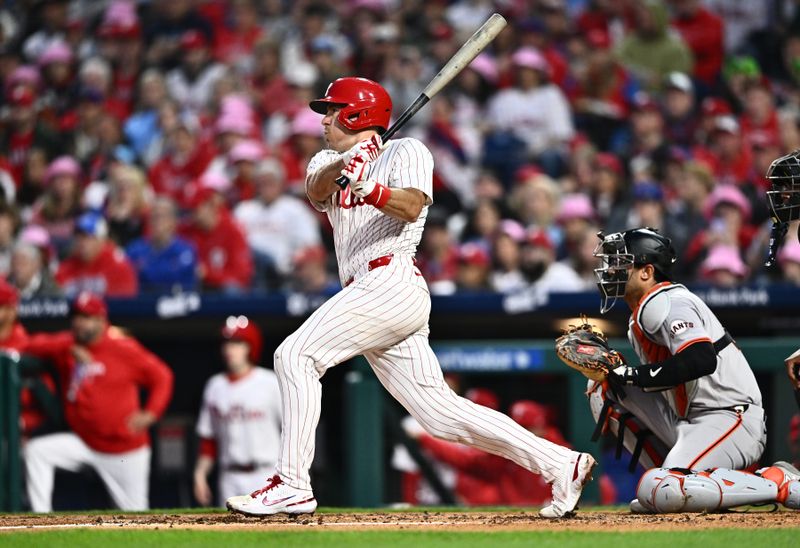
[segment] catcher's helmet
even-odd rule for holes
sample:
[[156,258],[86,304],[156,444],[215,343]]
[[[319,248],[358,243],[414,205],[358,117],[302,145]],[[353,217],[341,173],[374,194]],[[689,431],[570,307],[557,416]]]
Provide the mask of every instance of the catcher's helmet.
[[229,316],[226,321],[222,329],[222,336],[225,341],[237,341],[247,343],[249,347],[248,357],[251,363],[256,364],[260,361],[263,342],[261,333],[258,327],[245,316]]
[[767,193],[770,208],[774,219],[779,222],[787,222],[800,219],[800,150],[796,150],[791,153],[778,158],[771,163],[766,175],[772,187]]
[[328,106],[341,106],[337,120],[346,128],[354,131],[377,127],[384,131],[388,128],[392,110],[392,101],[387,91],[378,83],[365,78],[355,77],[344,77],[336,80],[329,85],[324,97],[310,102],[309,105],[312,110],[323,115],[327,113]]
[[655,229],[644,227],[606,235],[601,232],[597,234],[601,240],[594,252],[594,256],[601,259],[601,266],[595,270],[602,299],[601,306],[601,313],[605,313],[612,308],[618,298],[624,296],[630,269],[650,264],[664,277],[668,279],[671,277],[671,268],[676,260],[676,254],[670,239],[658,233]]

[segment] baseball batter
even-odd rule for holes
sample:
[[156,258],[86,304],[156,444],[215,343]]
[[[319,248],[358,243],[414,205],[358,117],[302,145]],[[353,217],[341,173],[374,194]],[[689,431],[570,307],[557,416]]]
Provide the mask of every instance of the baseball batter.
[[[620,366],[612,374],[611,391],[608,383],[590,383],[590,404],[596,419],[601,423],[608,419],[612,431],[623,439],[635,455],[638,451],[632,444],[650,432],[669,449],[660,463],[660,455],[645,450],[644,463],[662,467],[649,469],[641,480],[632,509],[636,511],[690,511],[713,510],[749,503],[778,501],[790,507],[800,508],[800,474],[787,463],[777,463],[760,476],[736,471],[746,469],[756,464],[764,449],[766,438],[765,422],[759,387],[744,355],[707,305],[683,286],[670,281],[670,270],[677,257],[669,239],[650,228],[640,228],[604,236],[595,253],[603,265],[596,270],[602,299],[601,313],[608,311],[619,297],[623,298],[632,312],[629,320],[628,338],[642,364],[638,367]],[[717,469],[712,475],[691,471]],[[626,428],[634,436],[625,437]]]
[[194,495],[202,505],[210,505],[212,497],[207,478],[215,463],[219,462],[218,487],[218,499],[223,506],[226,499],[263,482],[263,478],[274,474],[280,441],[281,397],[276,376],[272,371],[256,366],[261,357],[262,337],[259,328],[245,316],[230,316],[222,327],[222,353],[227,371],[215,375],[207,382],[197,426],[197,433],[200,439],[200,451],[194,471]]
[[[578,453],[535,436],[504,415],[459,397],[445,383],[438,361],[428,343],[428,319],[431,305],[428,288],[413,260],[432,198],[433,157],[421,141],[405,138],[383,144],[379,134],[387,129],[391,114],[391,98],[380,85],[367,79],[348,77],[333,81],[324,98],[310,102],[311,109],[324,115],[322,124],[329,149],[321,151],[308,163],[306,182],[307,197],[317,209],[326,213],[333,227],[340,277],[344,289],[315,311],[302,326],[279,346],[273,357],[283,400],[282,438],[277,472],[260,491],[228,499],[227,508],[244,514],[311,513],[317,508],[308,472],[314,456],[315,430],[320,416],[321,378],[327,369],[362,353],[383,385],[430,434],[442,439],[460,442],[507,458],[552,482],[552,504],[542,510],[543,517],[561,517],[574,509],[596,461],[587,453]],[[341,190],[334,181],[343,173],[350,185]]]

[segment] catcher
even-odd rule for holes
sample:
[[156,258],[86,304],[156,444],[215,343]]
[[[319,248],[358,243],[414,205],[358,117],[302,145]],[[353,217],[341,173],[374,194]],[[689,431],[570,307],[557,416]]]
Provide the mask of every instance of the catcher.
[[625,446],[648,469],[640,481],[636,499],[630,504],[633,512],[688,512],[711,511],[747,504],[777,502],[800,509],[800,472],[783,461],[753,474],[741,471],[755,466],[765,447],[766,431],[759,387],[744,355],[707,305],[682,285],[670,282],[671,268],[677,257],[669,239],[650,228],[638,228],[601,237],[595,256],[601,259],[601,267],[595,270],[602,299],[601,314],[610,310],[618,298],[623,298],[632,312],[627,335],[642,365],[627,365],[620,354],[609,347],[604,336],[587,324],[574,328],[555,342],[560,358],[589,377],[589,403],[600,430],[605,429],[617,436],[619,449]]

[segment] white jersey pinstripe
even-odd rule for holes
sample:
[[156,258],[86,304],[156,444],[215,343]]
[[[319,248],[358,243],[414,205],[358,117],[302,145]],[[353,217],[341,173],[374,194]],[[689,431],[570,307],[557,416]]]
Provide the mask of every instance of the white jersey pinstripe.
[[[427,204],[416,222],[407,223],[389,217],[379,210],[352,198],[349,190],[336,192],[327,202],[313,204],[327,214],[333,226],[342,282],[354,280],[312,314],[275,352],[275,366],[283,401],[282,444],[277,470],[284,482],[298,489],[311,489],[309,471],[315,451],[315,430],[320,416],[321,388],[320,379],[329,368],[358,355],[364,355],[382,384],[428,432],[440,438],[465,443],[510,459],[529,470],[542,474],[547,481],[570,477],[575,468],[577,453],[537,437],[503,414],[475,404],[456,395],[445,382],[439,363],[428,342],[428,321],[431,304],[428,288],[413,260],[431,200],[433,160],[430,153],[421,142],[413,139],[401,139],[389,143],[369,172],[369,177],[392,188],[417,188],[428,196]],[[309,174],[340,157],[335,151],[321,151],[310,161]],[[369,261],[391,254],[393,259],[385,266],[368,270]]]
[[[314,204],[321,211],[326,212],[334,229],[334,240],[340,274],[340,281],[344,284],[347,280],[363,274],[369,261],[389,254],[414,256],[421,237],[432,195],[433,158],[427,148],[417,139],[405,138],[388,142],[380,156],[369,166],[366,176],[392,188],[417,188],[428,196],[428,202],[417,220],[411,224],[385,215],[350,192],[350,187],[336,193],[324,204]],[[338,153],[328,149],[316,154],[309,163],[307,171],[311,172],[340,157]]]

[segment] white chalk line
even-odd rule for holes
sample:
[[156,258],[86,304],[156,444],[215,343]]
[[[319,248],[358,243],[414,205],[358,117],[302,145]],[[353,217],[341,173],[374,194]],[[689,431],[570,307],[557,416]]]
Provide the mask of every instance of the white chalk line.
[[392,522],[338,522],[324,523],[311,522],[307,523],[254,521],[253,522],[219,523],[208,524],[202,523],[195,524],[189,523],[163,523],[153,524],[130,522],[113,522],[70,524],[17,525],[11,526],[0,526],[0,531],[55,529],[88,528],[117,528],[124,527],[146,529],[164,528],[169,529],[184,529],[213,528],[245,526],[249,527],[261,525],[265,527],[273,526],[320,527],[355,527],[422,526],[459,525],[453,522],[439,521]]

